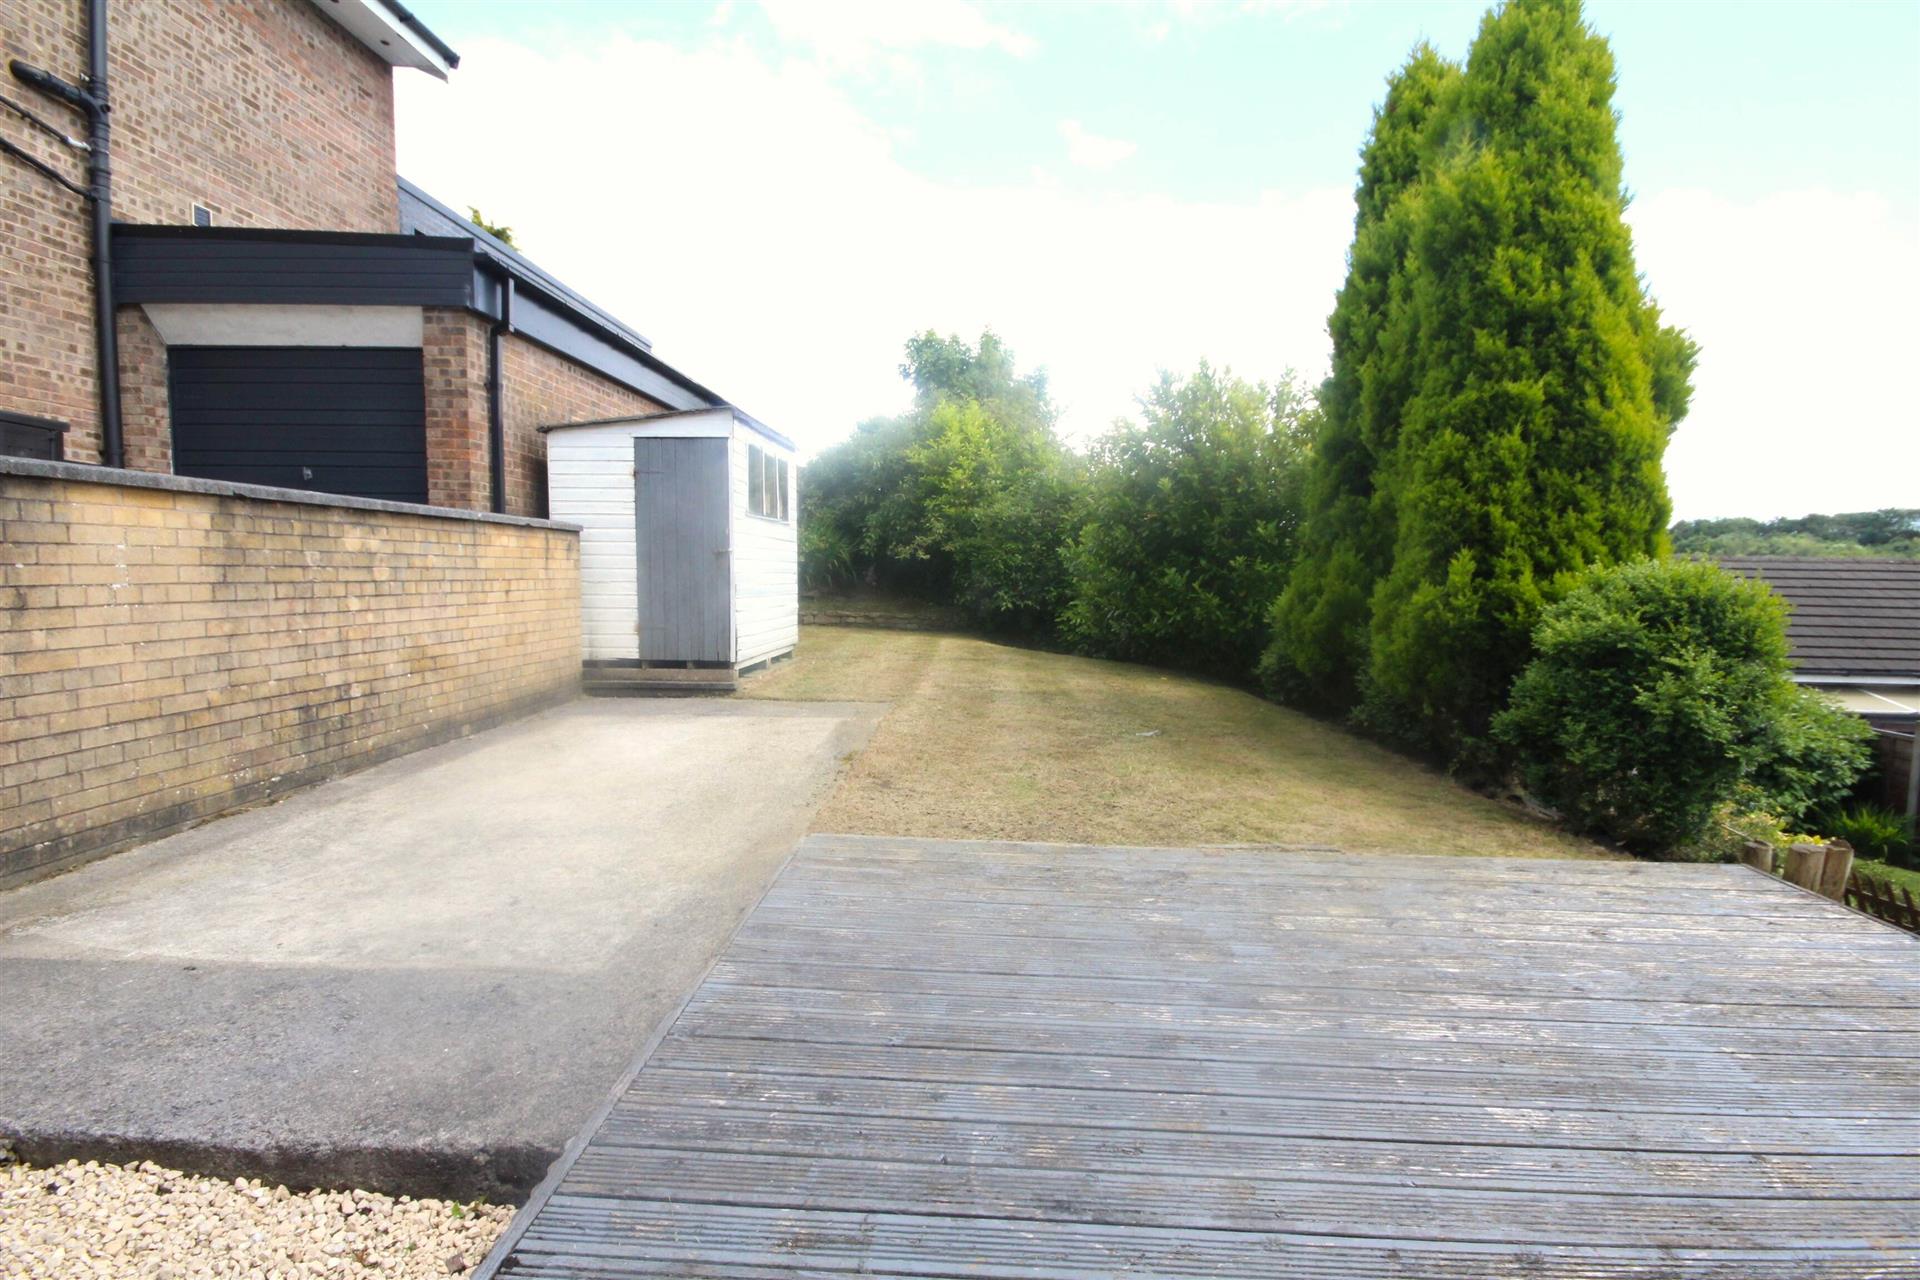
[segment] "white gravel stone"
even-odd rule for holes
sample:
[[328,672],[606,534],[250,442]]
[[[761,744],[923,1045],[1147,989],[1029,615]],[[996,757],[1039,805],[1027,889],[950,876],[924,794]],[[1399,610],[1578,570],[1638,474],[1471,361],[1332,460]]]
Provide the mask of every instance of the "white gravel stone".
[[195,1177],[147,1163],[126,1166],[70,1162],[52,1168],[0,1163],[0,1280],[222,1280],[230,1276],[275,1280],[445,1280],[456,1257],[469,1270],[490,1248],[513,1214],[510,1207],[388,1197],[370,1192],[295,1192],[254,1181]]

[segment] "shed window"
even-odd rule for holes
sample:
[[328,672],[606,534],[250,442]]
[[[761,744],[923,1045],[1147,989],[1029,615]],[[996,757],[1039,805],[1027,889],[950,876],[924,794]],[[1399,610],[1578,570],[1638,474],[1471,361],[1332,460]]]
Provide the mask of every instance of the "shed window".
[[776,458],[758,446],[749,444],[747,453],[748,485],[748,509],[751,514],[783,521],[790,519],[789,462]]

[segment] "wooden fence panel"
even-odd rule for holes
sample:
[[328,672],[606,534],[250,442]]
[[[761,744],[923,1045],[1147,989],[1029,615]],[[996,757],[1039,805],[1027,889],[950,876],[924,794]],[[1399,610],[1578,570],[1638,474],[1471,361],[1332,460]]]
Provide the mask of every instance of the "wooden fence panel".
[[1856,870],[1849,880],[1845,895],[1846,904],[1874,917],[1915,933],[1920,933],[1920,906],[1908,889],[1869,875],[1863,876]]

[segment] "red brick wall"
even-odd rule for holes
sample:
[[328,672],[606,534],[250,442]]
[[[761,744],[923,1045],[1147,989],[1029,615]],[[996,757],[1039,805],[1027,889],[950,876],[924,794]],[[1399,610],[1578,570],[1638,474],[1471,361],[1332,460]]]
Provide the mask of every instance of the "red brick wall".
[[424,311],[422,352],[426,418],[428,500],[431,505],[487,510],[490,504],[487,441],[488,410],[486,396],[487,320],[459,309],[429,308]]
[[145,312],[136,307],[120,309],[117,328],[122,376],[122,425],[127,467],[138,471],[172,472],[170,404],[167,349]]
[[[116,216],[134,222],[187,223],[193,202],[212,208],[215,224],[389,232],[398,229],[390,68],[304,0],[111,0]],[[83,202],[10,161],[0,165],[0,243],[10,270],[0,280],[0,407],[69,421],[68,459],[99,460],[87,221]],[[423,347],[428,413],[429,500],[436,505],[488,509],[486,320],[463,312],[429,310]],[[658,403],[517,337],[508,336],[503,371],[508,511],[532,515],[546,510],[543,424],[660,411]],[[171,470],[165,351],[144,315],[130,308],[120,318],[127,465],[144,470]],[[75,80],[85,69],[84,0],[5,0],[0,26],[5,51]],[[85,166],[0,113],[0,135],[56,161],[77,181]],[[83,126],[49,104],[44,113],[78,131]]]
[[[392,68],[306,0],[122,0],[110,5],[116,214],[127,221],[189,224],[194,201],[210,206],[216,224],[393,233],[398,230]],[[26,0],[30,7],[49,3],[80,13],[81,0]]]
[[580,674],[578,536],[557,527],[196,492],[189,481],[155,480],[156,488],[125,485],[69,475],[0,474],[0,547],[10,571],[0,594],[9,622],[0,634],[8,702],[0,724],[0,884],[38,874],[577,694]]
[[[92,355],[92,288],[88,269],[89,223],[85,202],[9,157],[0,157],[0,356],[0,408],[64,420],[73,424],[65,442],[69,458],[98,457],[96,394]],[[72,79],[86,69],[83,5],[55,0],[6,0],[0,7],[0,64],[16,57]],[[70,180],[85,182],[84,159],[36,132],[11,112],[0,108],[0,136],[51,163]],[[45,100],[3,72],[6,96],[24,102],[71,134],[85,137],[82,118]]]
[[[488,510],[491,502],[488,432],[487,368],[489,319],[458,309],[427,309],[423,327],[424,386],[426,395],[429,502],[436,505]],[[665,406],[514,334],[503,337],[503,429],[506,447],[507,515],[540,516],[546,514],[546,441],[538,426],[606,417],[660,413]]]
[[[391,68],[305,0],[112,0],[109,6],[115,216],[131,222],[189,224],[193,202],[211,207],[216,225],[397,231]],[[66,456],[86,462],[99,459],[88,224],[85,202],[9,158],[0,167],[0,369],[0,407],[70,421]],[[86,71],[85,0],[6,0],[0,7],[0,51],[77,82]],[[85,158],[36,133],[10,112],[0,111],[0,135],[52,163],[75,182],[85,179]],[[73,134],[85,136],[84,119],[16,83],[6,91]]]
[[539,426],[609,417],[658,413],[666,408],[636,391],[610,381],[562,357],[511,334],[504,339],[503,394],[508,514],[535,516],[547,513],[546,468],[546,438],[537,431]]

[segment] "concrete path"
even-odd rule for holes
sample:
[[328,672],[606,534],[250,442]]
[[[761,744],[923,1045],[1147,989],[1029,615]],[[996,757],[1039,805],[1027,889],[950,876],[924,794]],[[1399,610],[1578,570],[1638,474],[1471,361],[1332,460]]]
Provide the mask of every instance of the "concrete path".
[[588,700],[366,771],[0,896],[0,1128],[26,1159],[144,1155],[222,1174],[463,1196],[514,1197],[528,1189],[595,1107],[654,1025],[674,1010],[769,881],[848,754],[866,739],[880,706],[754,702]]

